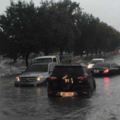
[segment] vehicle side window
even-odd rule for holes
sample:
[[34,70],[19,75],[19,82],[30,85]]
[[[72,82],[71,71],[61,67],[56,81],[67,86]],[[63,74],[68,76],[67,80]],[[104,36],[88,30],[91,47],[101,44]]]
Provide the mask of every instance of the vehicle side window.
[[56,62],[56,58],[53,58],[53,62]]

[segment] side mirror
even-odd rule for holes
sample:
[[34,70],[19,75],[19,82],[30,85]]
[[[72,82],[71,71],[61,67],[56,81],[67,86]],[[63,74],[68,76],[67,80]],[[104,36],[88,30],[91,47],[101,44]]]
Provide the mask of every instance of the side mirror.
[[52,74],[52,71],[50,71],[47,73]]

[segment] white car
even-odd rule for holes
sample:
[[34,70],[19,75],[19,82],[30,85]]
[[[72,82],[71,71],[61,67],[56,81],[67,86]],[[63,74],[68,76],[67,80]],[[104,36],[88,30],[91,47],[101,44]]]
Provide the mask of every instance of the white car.
[[88,65],[88,69],[94,68],[92,67],[97,63],[101,63],[105,62],[105,59],[103,58],[95,58],[91,60],[91,61]]
[[33,59],[32,58],[31,64],[37,63],[41,64],[45,64],[46,62],[46,64],[53,63],[59,64],[60,62],[60,60],[58,56],[53,55],[51,56],[40,56]]
[[31,65],[22,73],[16,77],[15,85],[16,87],[21,86],[29,85],[38,86],[44,83],[46,83],[47,79],[51,73],[53,68],[55,67],[51,64],[33,64]]

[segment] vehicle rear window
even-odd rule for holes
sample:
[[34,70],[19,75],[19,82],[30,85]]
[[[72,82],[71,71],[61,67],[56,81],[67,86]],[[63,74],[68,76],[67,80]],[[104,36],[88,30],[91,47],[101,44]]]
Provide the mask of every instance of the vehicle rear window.
[[52,75],[54,75],[61,76],[66,74],[75,76],[78,75],[83,75],[84,73],[84,71],[82,67],[80,66],[56,66],[53,71]]
[[52,58],[41,58],[39,59],[35,59],[34,58],[33,63],[48,63],[52,62]]
[[100,63],[102,64],[97,64],[93,67],[104,67],[102,68],[108,67],[109,69],[110,65],[109,63],[104,64]]
[[92,60],[91,63],[95,63],[93,64],[99,63],[103,63],[105,61],[103,60]]
[[48,70],[48,65],[44,64],[46,65],[42,64],[44,65],[40,64],[42,65],[33,65],[29,66],[26,70],[26,72],[47,72]]

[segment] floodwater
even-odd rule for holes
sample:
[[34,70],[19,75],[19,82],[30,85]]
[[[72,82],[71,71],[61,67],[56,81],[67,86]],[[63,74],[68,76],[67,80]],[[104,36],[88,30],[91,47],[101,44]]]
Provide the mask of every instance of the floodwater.
[[14,87],[14,82],[15,78],[16,77],[13,76],[9,77],[4,77],[0,78],[0,120],[78,120],[76,119],[83,120],[120,120],[120,76],[115,76],[110,78],[108,77],[100,78],[96,78],[96,82],[97,86],[96,91],[91,98],[73,98],[75,97],[69,98],[57,98],[49,99],[47,96],[47,90],[46,86],[40,87],[22,87],[20,88]]

